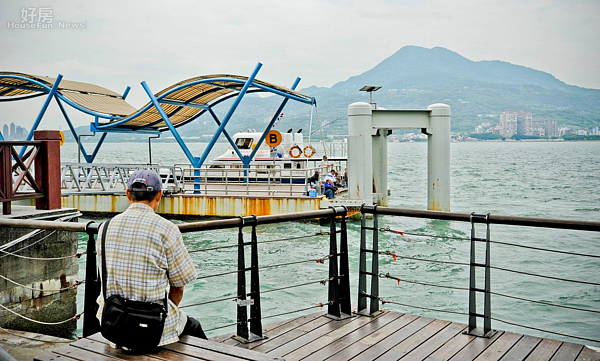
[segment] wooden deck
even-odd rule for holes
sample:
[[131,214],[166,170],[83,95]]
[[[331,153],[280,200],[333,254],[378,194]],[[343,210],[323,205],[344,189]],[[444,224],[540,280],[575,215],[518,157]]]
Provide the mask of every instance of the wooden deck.
[[335,321],[318,313],[268,325],[264,327],[268,339],[248,344],[242,344],[225,335],[214,338],[210,342],[184,336],[180,342],[166,347],[158,353],[150,355],[134,355],[110,348],[98,334],[86,339],[80,340],[37,359],[41,361],[60,360],[157,360],[271,360],[275,359],[296,360],[425,360],[429,361],[444,360],[466,360],[489,361],[495,360],[562,361],[600,361],[600,353],[582,345],[500,331],[490,339],[480,338],[462,334],[467,326],[463,324],[388,311],[376,318],[360,316],[340,321]]

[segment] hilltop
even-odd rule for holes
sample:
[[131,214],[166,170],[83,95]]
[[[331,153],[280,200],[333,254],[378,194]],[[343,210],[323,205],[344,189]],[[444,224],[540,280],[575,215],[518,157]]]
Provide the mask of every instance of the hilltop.
[[[342,134],[346,132],[347,105],[357,101],[368,101],[368,94],[358,91],[363,85],[380,85],[384,87],[373,95],[379,106],[391,109],[422,109],[433,103],[443,102],[452,106],[452,131],[472,131],[476,124],[482,120],[477,117],[497,122],[499,113],[505,110],[527,111],[533,114],[534,118],[551,117],[557,119],[560,125],[591,127],[600,124],[600,90],[583,88],[566,84],[548,73],[502,61],[472,61],[451,50],[439,47],[430,49],[414,46],[406,46],[371,69],[361,74],[339,82],[331,87],[308,87],[299,91],[317,98],[320,117],[324,123],[335,122],[326,131],[330,133]],[[261,130],[264,125],[265,110],[274,107],[281,100],[274,99],[248,100],[240,110],[248,112],[239,118],[243,123]],[[289,102],[285,112],[285,124],[308,129],[308,118],[310,111],[307,106]]]

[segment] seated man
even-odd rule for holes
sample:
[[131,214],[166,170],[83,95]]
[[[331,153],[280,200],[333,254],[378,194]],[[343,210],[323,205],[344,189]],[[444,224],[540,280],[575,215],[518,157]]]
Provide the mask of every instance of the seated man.
[[[178,306],[182,299],[185,285],[196,279],[197,275],[194,265],[183,243],[182,236],[177,226],[155,213],[162,196],[162,181],[158,174],[150,170],[138,170],[131,175],[127,187],[126,194],[131,204],[125,211],[112,219],[107,230],[101,227],[98,239],[106,232],[105,253],[107,273],[106,280],[106,298],[115,294],[130,300],[137,301],[162,303],[168,291],[168,312],[159,346],[177,342],[181,333],[207,339],[199,322],[181,311]],[[101,293],[98,298],[99,310],[97,316],[100,321],[104,304],[104,299]],[[100,260],[101,254],[101,242],[98,242],[97,251]]]
[[339,189],[334,185],[331,179],[327,179],[327,180],[324,186],[325,188],[324,194],[328,199],[332,199],[335,198],[335,194],[339,193]]

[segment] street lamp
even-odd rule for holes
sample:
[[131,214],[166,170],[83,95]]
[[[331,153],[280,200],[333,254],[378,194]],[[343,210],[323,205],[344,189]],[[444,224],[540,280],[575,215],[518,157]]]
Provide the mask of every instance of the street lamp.
[[359,91],[364,91],[369,93],[370,95],[370,104],[371,104],[373,109],[377,109],[377,106],[374,102],[373,104],[372,93],[376,91],[377,91],[383,87],[381,86],[368,86],[366,85],[359,89]]

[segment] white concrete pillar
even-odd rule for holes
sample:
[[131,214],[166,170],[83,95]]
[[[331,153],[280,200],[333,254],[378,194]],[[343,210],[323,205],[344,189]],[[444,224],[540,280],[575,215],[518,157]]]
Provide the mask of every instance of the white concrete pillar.
[[358,102],[349,105],[348,110],[348,125],[349,129],[348,146],[348,185],[349,199],[356,200],[361,200],[368,204],[373,204],[373,185],[372,150],[372,111],[370,103]]
[[388,129],[373,129],[374,134],[372,138],[373,144],[372,149],[373,155],[372,153],[373,174],[376,196],[378,205],[387,206],[387,190],[388,186],[387,177],[388,170],[387,147],[387,139]]
[[451,110],[449,105],[439,103],[428,106],[428,110],[431,110],[429,125],[427,129],[428,137],[428,210],[450,211],[450,122]]

